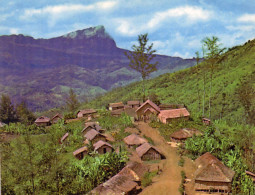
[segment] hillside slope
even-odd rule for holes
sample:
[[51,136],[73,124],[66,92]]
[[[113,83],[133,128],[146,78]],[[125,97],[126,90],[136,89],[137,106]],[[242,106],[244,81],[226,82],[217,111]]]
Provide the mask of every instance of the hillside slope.
[[[45,110],[63,105],[67,94],[70,88],[73,88],[81,101],[103,93],[115,87],[122,86],[135,81],[139,80],[139,74],[135,72],[128,67],[129,62],[127,58],[124,54],[125,50],[118,47],[112,37],[108,34],[103,26],[98,26],[76,31],[62,36],[48,39],[35,39],[32,37],[21,35],[0,36],[0,93],[5,93],[11,96],[14,101],[18,102],[22,99],[26,100],[30,108],[34,110]],[[159,61],[159,70],[151,75],[154,77],[167,72],[171,72],[189,67],[194,65],[195,59],[184,59],[177,57],[173,57],[158,55],[155,60]]]
[[[230,49],[226,53],[221,56],[220,61],[215,67],[212,86],[212,119],[224,118],[236,122],[241,122],[245,120],[244,114],[244,110],[236,93],[238,87],[241,79],[247,79],[253,86],[255,89],[255,40],[246,42],[243,46],[237,46]],[[202,115],[203,86],[203,75],[206,74],[205,97],[205,117],[209,115],[208,111],[210,68],[206,61],[204,61],[198,66],[199,70],[197,74],[197,67],[193,67],[173,73],[168,73],[147,81],[146,88],[147,86],[147,94],[155,93],[158,97],[161,103],[168,103],[185,104],[193,115]],[[82,105],[85,106],[92,106],[99,107],[107,105],[108,102],[125,101],[135,99],[141,99],[142,95],[142,82],[136,82],[125,87],[116,89],[93,101],[88,105]],[[199,110],[199,103],[198,98],[201,102]],[[199,99],[198,97],[198,90],[199,91]]]

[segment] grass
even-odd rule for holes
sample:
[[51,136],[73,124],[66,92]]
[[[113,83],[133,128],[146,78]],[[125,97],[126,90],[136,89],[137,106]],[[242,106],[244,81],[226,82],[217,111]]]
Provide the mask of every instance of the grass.
[[152,178],[156,176],[157,175],[157,171],[152,171],[154,172],[146,172],[144,176],[141,181],[141,183],[142,187],[146,187],[152,184]]

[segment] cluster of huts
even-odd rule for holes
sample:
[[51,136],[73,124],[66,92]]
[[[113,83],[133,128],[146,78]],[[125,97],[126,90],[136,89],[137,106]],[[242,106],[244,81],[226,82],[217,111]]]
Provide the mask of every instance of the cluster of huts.
[[126,112],[127,114],[131,113],[133,117],[137,120],[151,120],[152,118],[156,118],[163,123],[168,123],[174,120],[181,118],[188,120],[190,116],[190,114],[186,108],[182,105],[157,105],[150,100],[148,100],[143,103],[139,101],[128,101],[126,106],[122,102],[114,103],[110,103],[108,107],[111,112],[112,115],[117,116],[122,114],[120,113]]
[[38,126],[51,126],[49,125],[54,124],[58,122],[58,121],[63,119],[63,116],[60,114],[58,113],[51,118],[44,116],[42,116],[38,118],[35,120],[35,124]]

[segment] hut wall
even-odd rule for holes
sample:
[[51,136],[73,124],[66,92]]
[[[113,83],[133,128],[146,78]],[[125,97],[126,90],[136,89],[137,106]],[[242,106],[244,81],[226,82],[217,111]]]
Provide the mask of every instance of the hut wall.
[[148,160],[160,160],[161,158],[161,156],[158,152],[151,148],[151,149],[148,150],[141,158],[141,159],[145,161]]
[[180,120],[181,119],[185,120],[189,120],[189,116],[184,117],[172,118],[170,118],[165,119],[166,121],[166,123],[170,123],[175,120]]
[[85,157],[84,156],[88,154],[87,151],[83,151],[85,152],[82,152],[76,155],[76,159],[77,157],[80,161],[81,160]]
[[151,105],[147,103],[147,104],[142,107],[141,109],[136,112],[138,117],[138,120],[142,120],[143,118],[144,112],[147,108],[151,108],[155,110]]
[[36,125],[39,126],[47,126],[51,124],[48,122],[36,122]]
[[84,137],[86,133],[92,129],[93,129],[93,128],[89,126],[90,127],[86,127],[88,128],[82,132],[82,133]]
[[82,112],[79,112],[77,115],[78,118],[82,118],[83,116]]
[[225,190],[226,194],[227,192],[231,192],[231,183],[227,182],[219,182],[209,181],[205,181],[195,180],[195,190],[198,191],[209,191],[209,190],[213,192],[213,191],[215,192],[221,190]]
[[53,124],[57,123],[61,118],[59,117],[55,117],[52,121]]
[[97,150],[99,154],[103,154],[107,152],[112,152],[112,148],[106,145],[105,145],[101,147]]
[[106,141],[107,141],[105,137],[101,135],[97,135],[92,141],[91,139],[92,144],[93,144],[99,141],[99,140]]

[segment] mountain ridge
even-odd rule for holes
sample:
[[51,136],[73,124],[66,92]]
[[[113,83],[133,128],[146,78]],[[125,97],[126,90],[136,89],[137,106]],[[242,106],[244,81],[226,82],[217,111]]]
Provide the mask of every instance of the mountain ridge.
[[[68,33],[62,36],[45,39],[35,39],[31,36],[17,35],[6,35],[0,36],[0,93],[4,93],[9,95],[13,98],[14,102],[18,102],[22,99],[25,99],[32,110],[42,110],[63,105],[69,88],[73,88],[82,102],[85,99],[90,99],[115,87],[122,86],[140,79],[138,73],[128,67],[129,62],[126,56],[124,55],[125,49],[118,48],[116,43],[106,31],[102,25]],[[170,72],[189,67],[195,65],[195,59],[183,59],[179,57],[172,57],[161,55],[156,55],[155,60],[159,61],[159,66],[158,71],[152,74],[152,78],[163,73]]]

